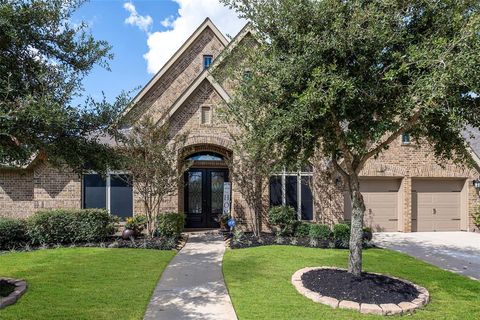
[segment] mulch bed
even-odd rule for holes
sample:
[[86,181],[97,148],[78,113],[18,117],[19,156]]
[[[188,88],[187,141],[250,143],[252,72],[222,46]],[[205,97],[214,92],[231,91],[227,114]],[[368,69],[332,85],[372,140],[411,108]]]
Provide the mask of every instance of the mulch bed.
[[325,269],[319,269],[306,272],[301,278],[304,287],[321,295],[335,298],[339,300],[347,300],[360,303],[375,304],[383,304],[392,303],[397,304],[406,301],[410,301],[416,298],[419,294],[418,290],[410,284],[396,279],[381,275],[367,273],[363,273],[361,278],[356,278],[345,270]]
[[13,284],[5,280],[1,279],[0,280],[0,297],[5,297],[9,296],[15,289],[17,287]]
[[2,252],[17,251],[30,251],[42,249],[64,248],[79,247],[89,247],[112,248],[133,248],[144,249],[167,250],[180,249],[185,243],[187,236],[183,233],[179,238],[171,237],[155,237],[151,238],[139,237],[138,238],[125,240],[120,237],[113,237],[101,242],[84,243],[64,244],[58,244],[37,246],[27,245]]
[[[231,249],[237,249],[255,247],[270,245],[290,245],[315,248],[348,248],[348,244],[336,243],[332,240],[331,241],[323,240],[313,240],[308,237],[279,236],[272,233],[262,233],[260,238],[254,236],[253,233],[244,233],[240,239],[236,239],[228,232],[224,233],[225,240],[229,241]],[[366,242],[364,245],[365,248],[373,247],[372,242]]]

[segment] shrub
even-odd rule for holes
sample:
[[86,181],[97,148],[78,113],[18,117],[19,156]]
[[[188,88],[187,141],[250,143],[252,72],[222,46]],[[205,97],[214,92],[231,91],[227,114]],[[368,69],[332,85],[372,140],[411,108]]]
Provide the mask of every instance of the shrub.
[[473,214],[473,222],[479,229],[480,227],[480,205],[477,205],[477,206],[474,213]]
[[287,235],[293,233],[293,227],[296,220],[296,216],[295,211],[292,207],[284,206],[277,206],[269,209],[268,214],[268,219],[270,224],[279,228],[279,233],[282,235]]
[[79,209],[77,210],[50,210],[38,212],[27,220],[27,230],[28,234],[31,239],[32,244],[64,244],[80,242],[95,242],[102,241],[115,232],[114,224],[118,220],[104,209]]
[[332,233],[328,225],[320,224],[312,224],[310,227],[309,233],[309,237],[313,239],[324,240],[330,240],[331,238],[331,233]]
[[26,224],[24,220],[8,218],[0,218],[0,250],[9,250],[21,247],[28,242],[27,230],[26,229]]
[[294,231],[294,236],[297,237],[308,237],[309,235],[311,224],[312,223],[303,222],[299,222],[295,224]]
[[335,224],[333,228],[333,237],[335,242],[335,246],[339,247],[340,248],[348,248],[349,246],[350,232],[350,226],[347,224]]
[[158,215],[156,221],[156,234],[160,236],[172,237],[178,237],[183,230],[185,222],[185,214],[181,213],[168,212]]
[[373,233],[371,228],[369,227],[364,227],[363,230],[363,241],[367,241],[367,242],[372,240],[373,236]]
[[137,236],[138,235],[142,233],[141,232],[146,228],[147,219],[145,215],[135,215],[134,217],[130,217],[126,219],[126,221],[125,228],[128,229],[133,230]]

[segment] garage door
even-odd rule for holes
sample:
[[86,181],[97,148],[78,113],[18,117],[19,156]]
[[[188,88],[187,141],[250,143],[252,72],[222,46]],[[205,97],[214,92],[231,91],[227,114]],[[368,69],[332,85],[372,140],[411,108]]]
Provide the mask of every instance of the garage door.
[[456,231],[460,230],[461,209],[461,192],[464,184],[464,180],[412,180],[412,231]]
[[[375,231],[398,231],[398,193],[400,185],[400,179],[362,179],[361,181],[360,188],[365,201],[366,209],[364,221],[365,226],[369,226]],[[345,219],[350,220],[351,216],[351,204],[348,192],[345,197]]]

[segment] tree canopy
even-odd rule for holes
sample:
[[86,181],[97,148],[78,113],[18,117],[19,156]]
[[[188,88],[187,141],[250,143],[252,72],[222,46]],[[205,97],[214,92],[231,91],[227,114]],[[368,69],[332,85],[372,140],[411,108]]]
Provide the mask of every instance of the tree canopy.
[[108,60],[112,58],[110,47],[107,42],[94,39],[84,22],[74,25],[71,21],[72,13],[85,1],[39,0],[30,0],[18,1],[0,0],[0,164],[5,165],[19,165],[28,163],[35,154],[43,153],[52,164],[66,164],[79,171],[87,164],[92,167],[104,169],[111,158],[108,154],[112,151],[107,145],[100,144],[99,140],[117,119],[120,112],[128,102],[127,95],[121,95],[114,104],[109,103],[105,100],[98,102],[88,99],[83,106],[71,106],[72,98],[81,92],[81,81],[96,64],[108,68]]
[[311,158],[315,150],[320,150],[343,176],[353,204],[349,271],[360,275],[361,265],[361,231],[365,206],[359,188],[359,174],[367,160],[376,156],[404,132],[409,132],[414,139],[430,145],[439,160],[447,159],[462,163],[471,163],[463,131],[467,125],[480,128],[480,3],[475,0],[406,0],[402,1],[386,0],[377,1],[357,0],[340,1],[334,0],[223,0],[250,21],[257,35],[262,41],[262,45],[248,56],[252,80],[241,82],[230,107],[239,111],[256,106],[263,122],[258,134],[277,146],[285,159]]

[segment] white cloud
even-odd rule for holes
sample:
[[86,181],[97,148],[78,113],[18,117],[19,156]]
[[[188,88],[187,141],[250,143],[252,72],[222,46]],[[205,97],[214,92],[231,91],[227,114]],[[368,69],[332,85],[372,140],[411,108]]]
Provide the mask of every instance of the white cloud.
[[[220,4],[218,0],[171,0],[178,3],[179,7],[177,16],[175,18],[170,16],[161,22],[163,26],[171,29],[164,31],[160,31],[149,33],[147,43],[149,50],[144,56],[147,62],[147,68],[148,72],[153,74],[157,72],[203,21],[208,16],[218,28],[225,34],[235,36],[246,23],[246,21],[240,19],[234,11]],[[126,6],[131,5],[135,9],[131,3],[125,3],[124,7],[132,13]]]
[[136,26],[141,30],[147,33],[150,27],[153,23],[153,19],[149,15],[145,16],[139,15],[134,5],[130,2],[126,2],[123,6],[130,14],[125,20],[124,22],[127,24],[131,25]]
[[169,28],[173,26],[174,17],[172,15],[168,17],[161,21],[161,25],[165,27],[165,28]]

